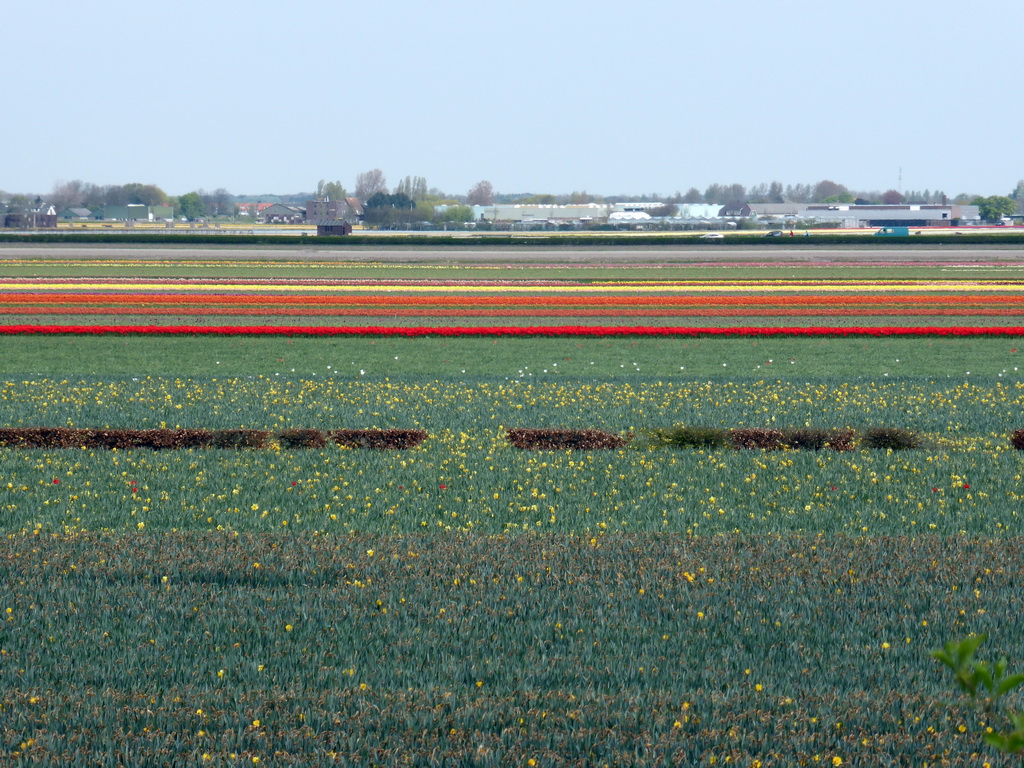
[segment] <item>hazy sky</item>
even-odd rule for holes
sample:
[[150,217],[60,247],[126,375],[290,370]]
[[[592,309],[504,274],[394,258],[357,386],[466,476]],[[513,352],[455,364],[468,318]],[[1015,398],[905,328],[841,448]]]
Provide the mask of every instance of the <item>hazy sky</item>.
[[46,194],[57,181],[79,179],[98,184],[155,183],[171,194],[223,187],[238,195],[311,191],[319,179],[340,180],[351,190],[358,172],[380,167],[392,185],[410,174],[446,191],[460,194],[485,178],[500,192],[672,193],[717,183],[812,183],[827,177],[855,189],[896,189],[902,167],[902,188],[1006,195],[1024,175],[1021,62],[1024,2],[997,0],[974,6],[961,0],[863,0],[859,2],[647,0],[639,3],[563,0],[474,2],[374,0],[292,3],[263,0],[179,0],[170,4],[114,0],[96,4],[59,1],[53,4],[8,3],[0,20],[7,74],[0,109],[0,190]]

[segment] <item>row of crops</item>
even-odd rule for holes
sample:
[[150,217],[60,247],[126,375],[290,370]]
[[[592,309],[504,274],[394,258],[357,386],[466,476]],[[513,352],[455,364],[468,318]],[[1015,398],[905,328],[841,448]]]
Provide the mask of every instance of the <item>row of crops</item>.
[[996,638],[993,653],[1016,654],[1024,613],[1019,583],[1021,539],[799,535],[435,536],[83,533],[8,537],[0,555],[0,740],[10,765],[511,765],[950,765],[1009,764],[983,754],[979,733],[989,720],[963,707],[927,653],[950,637],[984,631]]
[[[324,430],[296,428],[278,431],[243,429],[234,430],[160,429],[143,430],[19,427],[0,429],[0,446],[27,449],[188,450],[193,449],[321,449],[332,443],[344,448],[365,448],[381,450],[406,450],[420,445],[428,436],[424,430],[377,429],[361,430]],[[819,450],[850,451],[859,446],[867,449],[906,450],[923,448],[927,442],[925,437],[913,431],[890,427],[872,427],[860,435],[849,429],[826,430],[807,427],[791,429],[746,428],[736,429],[706,428],[679,425],[669,428],[650,430],[647,443],[668,447],[723,448],[758,450]],[[632,434],[623,435],[599,430],[515,428],[505,432],[510,445],[525,450],[611,450],[625,447],[632,442]],[[1016,450],[1024,450],[1024,430],[1015,430],[1010,436],[1010,443]]]
[[0,450],[4,481],[0,486],[0,519],[10,532],[149,529],[154,530],[307,531],[333,535],[465,531],[491,535],[526,530],[566,534],[642,531],[692,534],[794,532],[912,535],[924,534],[1013,536],[1019,529],[1024,461],[1001,434],[936,438],[933,447],[912,451],[724,451],[717,449],[670,450],[629,448],[607,451],[522,451],[508,444],[503,430],[441,433],[412,451],[216,451]]
[[[928,263],[919,277],[909,277],[899,269],[846,265],[848,274],[838,277],[819,270],[813,279],[798,279],[763,264],[728,265],[743,277],[728,279],[729,269],[710,270],[708,264],[690,264],[659,271],[577,265],[575,270],[554,267],[546,276],[505,265],[478,272],[465,268],[449,277],[443,271],[428,277],[406,277],[409,267],[379,266],[372,277],[344,276],[344,272],[296,277],[238,273],[234,276],[140,276],[129,271],[138,267],[106,265],[112,273],[99,278],[87,265],[40,268],[56,273],[46,278],[37,274],[0,278],[0,334],[77,334],[300,335],[331,336],[368,334],[410,336],[631,335],[770,334],[803,335],[1021,335],[1022,289],[1015,267],[997,263],[980,264],[977,272],[959,273]],[[191,272],[222,271],[223,265],[194,261],[180,267]]]
[[827,429],[896,425],[909,430],[950,436],[1004,433],[1017,427],[1024,411],[1024,383],[996,378],[945,377],[941,379],[894,376],[881,379],[748,377],[695,379],[680,375],[660,380],[642,379],[634,372],[612,381],[576,378],[520,380],[478,378],[357,378],[334,376],[330,371],[318,378],[250,376],[54,378],[42,376],[0,379],[4,428],[50,426],[105,429],[284,429],[297,424],[315,424],[324,430],[414,428],[433,434],[519,426],[591,429],[618,432],[683,424],[722,428],[811,426]]
[[[409,451],[339,451],[332,447],[290,451],[111,451],[103,449],[0,449],[0,520],[6,531],[154,530],[310,531],[331,534],[466,531],[495,534],[526,530],[570,534],[642,531],[695,534],[778,531],[896,535],[940,534],[1013,536],[1019,529],[1022,459],[1007,439],[1004,425],[1022,411],[1024,387],[999,383],[938,384],[919,380],[858,384],[840,382],[577,384],[307,381],[146,379],[7,382],[0,389],[9,422],[84,424],[147,424],[158,430],[209,426],[255,428],[302,419],[388,429],[393,421],[411,419],[431,438]],[[722,451],[712,445],[674,452],[637,439],[625,447],[601,451],[520,451],[507,440],[514,422],[598,423],[628,435],[623,423],[825,423],[829,429],[846,429],[866,418],[912,424],[927,440],[915,451]]]

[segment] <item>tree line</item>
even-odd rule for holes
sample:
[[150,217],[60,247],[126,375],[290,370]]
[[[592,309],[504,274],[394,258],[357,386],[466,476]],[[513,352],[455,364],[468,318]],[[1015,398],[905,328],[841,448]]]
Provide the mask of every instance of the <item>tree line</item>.
[[7,195],[0,193],[0,200],[4,203],[7,212],[21,212],[33,208],[36,198],[48,205],[52,205],[58,213],[69,208],[83,208],[92,211],[111,206],[143,205],[148,206],[168,206],[172,208],[174,215],[192,219],[204,217],[234,216],[237,212],[235,197],[223,187],[210,192],[201,189],[178,196],[171,196],[155,184],[130,183],[121,185],[97,185],[79,180],[67,182],[58,182],[47,196],[21,194]]
[[[341,181],[320,180],[313,192],[287,196],[291,201],[301,203],[308,199],[341,200],[352,196],[362,203],[367,223],[383,225],[406,224],[418,221],[436,221],[435,208],[442,207],[440,219],[455,222],[468,221],[473,217],[469,206],[500,204],[576,204],[638,201],[662,203],[667,216],[684,204],[705,204],[724,205],[732,202],[792,204],[974,204],[983,207],[982,217],[992,220],[1015,213],[1024,213],[1024,179],[1007,195],[985,196],[963,193],[950,198],[940,190],[855,190],[832,180],[784,185],[778,181],[764,182],[748,187],[738,183],[712,183],[702,191],[695,187],[672,195],[650,194],[593,195],[585,191],[558,194],[544,193],[497,193],[489,180],[481,180],[464,193],[451,194],[429,185],[423,176],[404,176],[392,189],[379,167],[357,174],[351,195]],[[111,205],[171,205],[175,217],[195,218],[236,216],[238,199],[224,188],[208,191],[199,189],[173,197],[154,184],[133,183],[101,186],[79,180],[56,183],[47,197],[0,192],[0,202],[7,213],[31,209],[37,197],[59,211],[77,207],[93,210]]]

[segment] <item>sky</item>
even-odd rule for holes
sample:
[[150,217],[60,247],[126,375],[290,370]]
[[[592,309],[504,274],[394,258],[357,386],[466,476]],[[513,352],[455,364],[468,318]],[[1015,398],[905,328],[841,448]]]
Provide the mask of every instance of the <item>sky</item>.
[[429,186],[460,195],[482,179],[502,193],[672,194],[712,184],[811,183],[828,178],[855,190],[941,190],[949,193],[1008,194],[1024,176],[1021,46],[1024,2],[996,0],[980,5],[944,0],[862,0],[856,3],[658,0],[630,3],[589,0],[530,0],[479,2],[388,0],[310,0],[299,5],[266,0],[180,0],[170,3],[107,0],[99,5],[60,0],[48,6],[12,2],[0,19],[7,75],[0,113],[0,191],[45,194],[57,183],[77,179],[100,185],[135,182],[158,185],[171,194],[222,187],[237,195],[312,191],[319,179],[339,180],[351,191],[360,172],[381,168],[392,187],[406,175],[425,177]]

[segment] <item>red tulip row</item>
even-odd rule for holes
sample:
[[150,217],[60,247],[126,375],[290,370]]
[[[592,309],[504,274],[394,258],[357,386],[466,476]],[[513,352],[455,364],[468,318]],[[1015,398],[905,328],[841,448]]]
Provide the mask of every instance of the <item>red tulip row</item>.
[[186,325],[164,326],[142,325],[36,325],[21,324],[0,326],[0,335],[144,335],[283,336],[579,336],[605,337],[616,336],[793,336],[1024,336],[1024,326],[984,327],[971,326],[951,327],[922,326],[916,327],[886,326],[832,327],[691,327],[599,326],[510,326],[456,327],[392,326],[206,326]]

